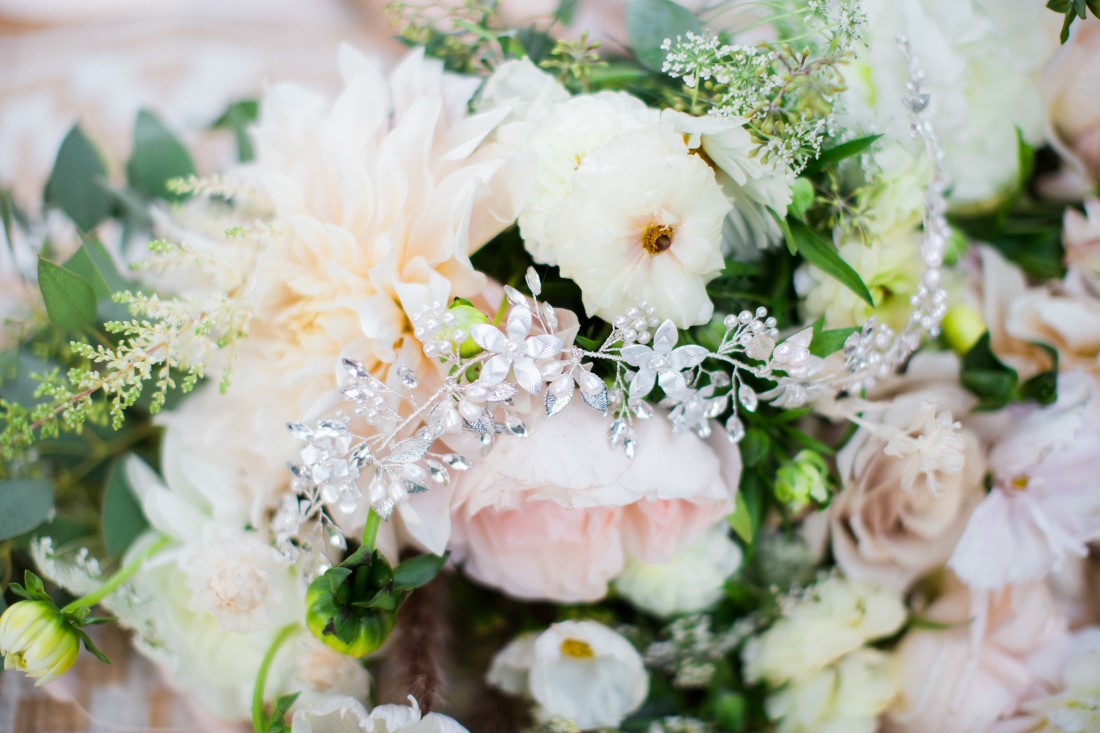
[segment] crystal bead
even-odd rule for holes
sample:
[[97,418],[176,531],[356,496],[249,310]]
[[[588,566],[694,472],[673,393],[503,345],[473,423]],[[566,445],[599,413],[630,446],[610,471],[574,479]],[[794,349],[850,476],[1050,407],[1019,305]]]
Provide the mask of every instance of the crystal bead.
[[731,442],[736,443],[740,442],[745,437],[745,428],[743,423],[737,415],[733,415],[726,421],[725,428]]
[[505,420],[505,424],[509,432],[517,437],[526,438],[528,435],[527,427],[521,420],[511,415],[508,415]]
[[445,486],[449,484],[449,473],[446,469],[440,462],[429,458],[426,462],[431,479],[440,485]]
[[441,456],[442,461],[448,465],[451,469],[462,471],[466,471],[473,467],[473,464],[468,461],[465,457],[459,454],[452,453],[448,453]]

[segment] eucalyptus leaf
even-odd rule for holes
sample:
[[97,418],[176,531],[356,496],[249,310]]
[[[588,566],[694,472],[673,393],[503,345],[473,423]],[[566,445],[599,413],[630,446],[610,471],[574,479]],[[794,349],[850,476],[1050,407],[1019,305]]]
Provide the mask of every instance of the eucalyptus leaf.
[[99,239],[89,238],[83,241],[81,245],[64,264],[64,268],[86,280],[92,287],[97,298],[109,298],[113,293],[127,288],[128,283],[118,271],[111,256]]
[[53,486],[50,481],[39,479],[15,479],[0,482],[0,540],[8,539],[32,531],[44,522],[53,506]]
[[138,114],[134,129],[133,151],[127,167],[129,187],[148,198],[176,200],[181,197],[168,190],[167,183],[173,179],[195,174],[195,167],[187,150],[156,116],[145,109]]
[[626,9],[626,29],[630,45],[636,57],[642,65],[654,71],[660,72],[664,63],[666,52],[660,48],[665,39],[682,36],[689,32],[700,33],[702,29],[699,21],[694,14],[682,6],[670,0],[630,0]]
[[94,329],[96,321],[96,298],[93,286],[86,280],[75,273],[40,257],[38,265],[38,282],[50,321],[60,328],[67,331]]
[[90,231],[112,214],[113,198],[106,186],[107,170],[94,145],[84,134],[79,125],[74,125],[64,139],[59,149],[51,175],[46,185],[45,198],[48,204],[61,208],[81,231]]

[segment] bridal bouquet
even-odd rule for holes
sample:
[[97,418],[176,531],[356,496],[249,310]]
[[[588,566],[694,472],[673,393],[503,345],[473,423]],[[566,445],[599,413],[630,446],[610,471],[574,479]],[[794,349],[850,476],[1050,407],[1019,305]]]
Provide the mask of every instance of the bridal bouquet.
[[0,557],[10,602],[0,621],[4,665],[47,682],[66,673],[83,647],[105,661],[90,625],[115,621],[200,709],[263,733],[518,731],[1079,731],[1100,731],[1100,622],[1089,543],[1100,539],[1100,219],[1099,7],[1091,0],[1010,3],[859,0],[730,1],[689,8],[667,0],[630,0],[622,27],[599,26],[582,3],[565,2],[534,23],[507,2],[468,0],[447,6],[395,1],[387,10],[409,53],[391,68],[350,46],[335,54],[345,86],[336,96],[277,82],[258,100],[235,101],[214,125],[235,135],[240,164],[200,176],[169,121],[141,112],[126,166],[105,162],[78,125],[62,142],[40,214],[26,213],[5,194],[0,382]]

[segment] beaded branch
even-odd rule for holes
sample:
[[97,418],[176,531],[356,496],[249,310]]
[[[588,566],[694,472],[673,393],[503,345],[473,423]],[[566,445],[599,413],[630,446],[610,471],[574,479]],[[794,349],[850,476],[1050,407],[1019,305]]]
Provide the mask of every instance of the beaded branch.
[[[924,78],[905,41],[898,41],[911,69],[906,103],[912,130],[933,162],[933,178],[925,192],[924,235],[920,250],[925,268],[906,325],[898,334],[872,318],[843,345],[843,363],[811,355],[812,328],[805,328],[782,340],[774,320],[764,307],[724,317],[725,332],[714,351],[693,343],[678,345],[680,332],[671,321],[657,321],[652,306],[641,302],[612,320],[612,332],[595,351],[562,340],[555,308],[539,299],[542,284],[534,269],[527,270],[528,297],[506,285],[507,315],[503,328],[485,322],[461,329],[454,312],[437,302],[410,316],[415,335],[428,359],[440,366],[428,377],[399,362],[383,382],[355,360],[343,359],[346,378],[340,389],[340,406],[328,417],[313,424],[291,423],[288,430],[303,444],[291,466],[293,493],[285,497],[272,522],[278,546],[289,554],[301,549],[310,554],[325,542],[342,549],[347,545],[339,526],[366,505],[386,519],[410,496],[449,484],[453,473],[472,469],[475,460],[445,448],[446,436],[476,434],[482,455],[488,455],[499,439],[524,439],[529,432],[514,399],[523,394],[540,400],[548,418],[563,412],[579,393],[584,406],[606,416],[608,444],[632,459],[640,448],[635,427],[637,420],[668,419],[675,433],[692,432],[704,439],[721,429],[734,444],[746,434],[741,411],[754,412],[763,401],[784,409],[802,406],[866,388],[901,367],[927,334],[935,335],[945,312],[946,295],[939,282],[947,234],[943,155],[928,118],[929,96],[924,88]],[[443,382],[425,398],[421,379],[439,380]],[[759,394],[751,385],[764,381],[775,386]],[[723,427],[714,420],[729,412]]]

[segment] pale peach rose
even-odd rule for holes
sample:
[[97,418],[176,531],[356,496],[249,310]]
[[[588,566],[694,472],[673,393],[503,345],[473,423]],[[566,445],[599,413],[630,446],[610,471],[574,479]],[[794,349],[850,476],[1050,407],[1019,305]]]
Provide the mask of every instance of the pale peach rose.
[[723,440],[702,441],[693,435],[674,435],[665,419],[657,418],[637,423],[637,456],[632,460],[607,444],[605,419],[579,403],[548,419],[538,408],[526,417],[531,436],[524,440],[499,441],[495,449],[457,482],[453,499],[452,546],[456,557],[471,577],[518,597],[566,601],[593,601],[604,596],[609,582],[622,571],[627,556],[661,563],[698,538],[730,511],[741,468],[738,450]]
[[[949,421],[966,415],[976,400],[957,384],[958,364],[953,354],[925,354],[914,359],[908,374],[887,384],[887,392],[874,395],[886,406],[873,416],[874,424],[859,429],[836,457],[843,488],[829,506],[832,548],[836,561],[848,577],[904,590],[918,577],[947,561],[973,510],[984,494],[985,452],[979,438],[965,426],[945,433],[937,424],[923,434],[914,418],[931,409],[931,414],[950,413]],[[936,458],[931,451],[948,452],[951,471],[919,472],[907,484],[908,469],[919,456],[888,449],[897,429],[908,436],[915,425],[925,458]],[[943,444],[933,445],[938,436]]]
[[1100,96],[1095,92],[1100,86],[1100,21],[1090,15],[1086,20],[1076,22],[1069,40],[1049,62],[1044,72],[1041,88],[1046,108],[1049,142],[1062,156],[1068,167],[1058,176],[1043,182],[1047,194],[1068,198],[1079,198],[1090,191],[1095,192],[1100,181]]
[[957,585],[917,616],[951,626],[942,630],[917,627],[907,633],[897,650],[901,692],[888,714],[884,733],[926,733],[930,731],[988,733],[997,721],[1013,717],[1022,703],[1057,682],[1069,638],[1065,622],[1044,583],[1010,586],[988,594],[972,594],[965,586]]
[[1063,220],[1063,239],[1066,253],[1065,258],[1067,269],[1065,283],[1066,291],[1078,295],[1100,298],[1100,199],[1093,199],[1084,201],[1084,215],[1072,207],[1067,207]]

